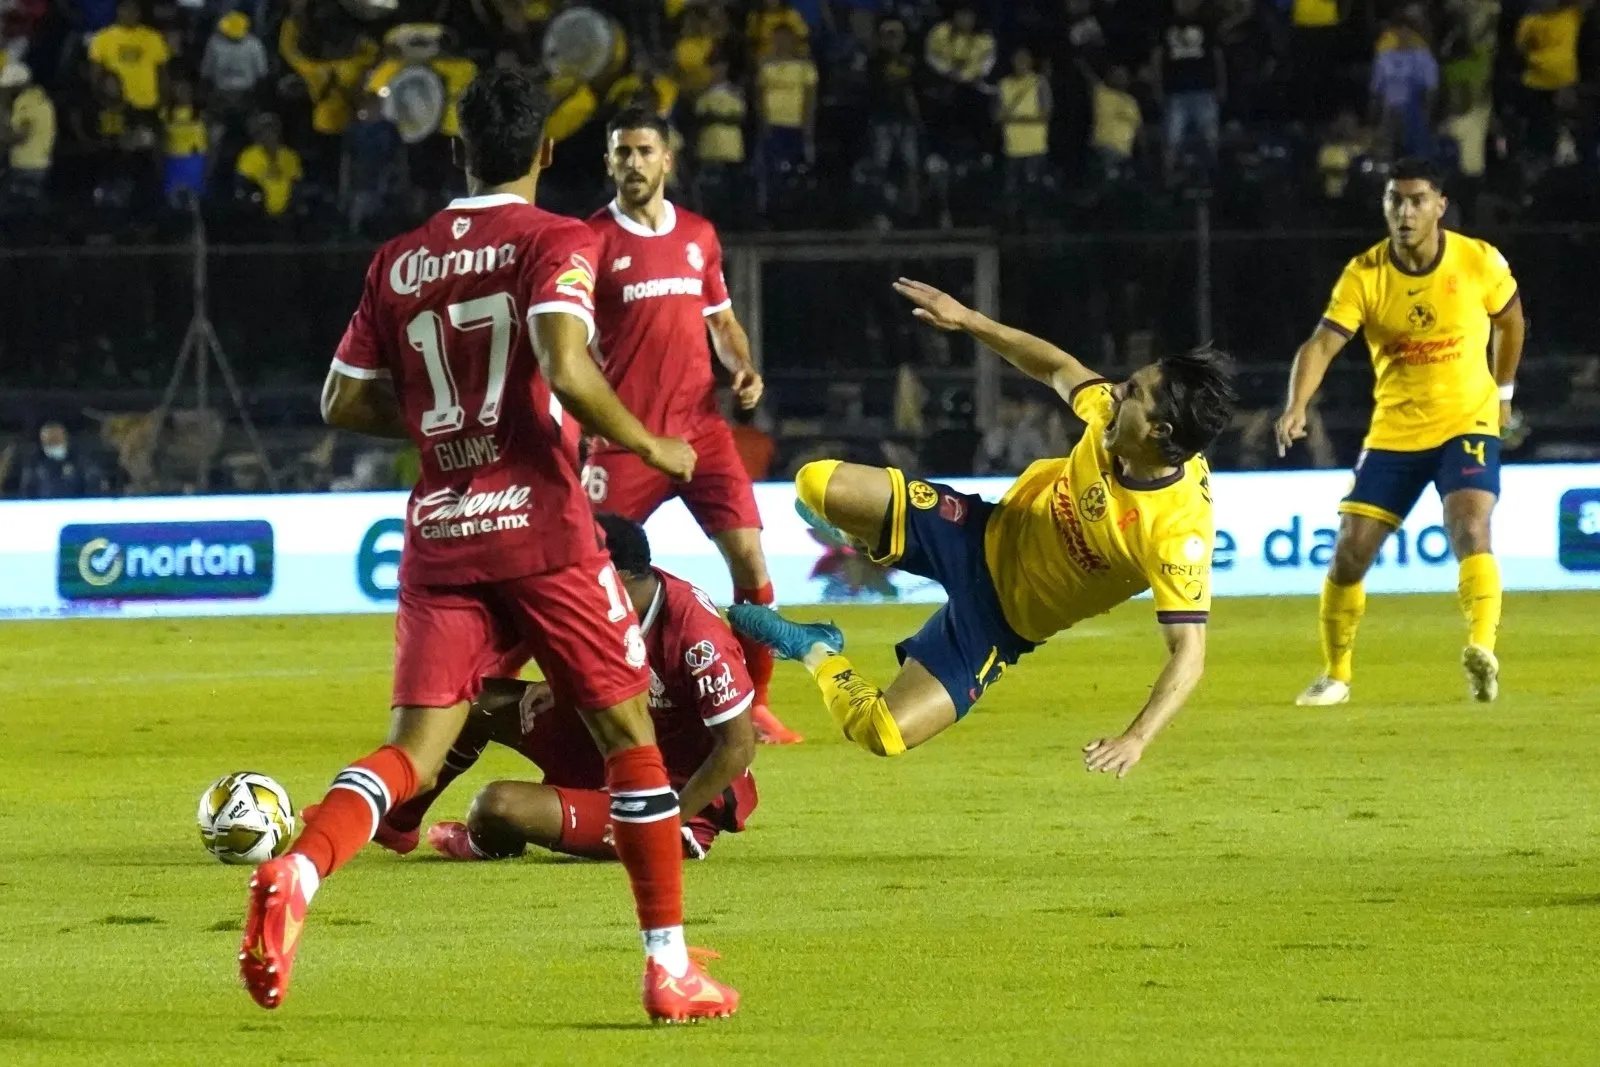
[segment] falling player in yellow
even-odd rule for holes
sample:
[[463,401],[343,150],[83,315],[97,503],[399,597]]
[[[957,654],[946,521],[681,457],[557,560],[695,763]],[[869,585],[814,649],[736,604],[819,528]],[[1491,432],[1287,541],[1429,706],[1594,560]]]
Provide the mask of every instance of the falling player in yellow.
[[1364,578],[1385,539],[1400,526],[1430,481],[1443,501],[1445,527],[1459,566],[1458,596],[1468,631],[1462,662],[1473,698],[1487,702],[1497,697],[1499,665],[1493,648],[1503,600],[1499,571],[1490,543],[1490,518],[1499,493],[1500,431],[1509,420],[1514,377],[1522,352],[1524,323],[1516,285],[1504,256],[1489,244],[1440,227],[1446,204],[1436,172],[1425,162],[1401,160],[1393,170],[1382,201],[1390,236],[1347,264],[1319,326],[1296,354],[1286,407],[1276,426],[1280,456],[1305,433],[1306,411],[1331,362],[1358,328],[1363,330],[1376,371],[1375,408],[1351,490],[1338,507],[1343,519],[1321,597],[1320,622],[1324,672],[1295,701],[1302,706],[1328,706],[1349,700],[1354,639],[1365,608]]
[[886,691],[860,676],[842,654],[844,637],[831,625],[794,623],[763,607],[737,604],[729,613],[733,628],[808,666],[843,734],[876,755],[895,756],[926,741],[955,723],[1022,655],[1061,631],[1150,589],[1170,656],[1141,711],[1123,734],[1093,742],[1084,749],[1088,768],[1123,775],[1139,760],[1147,743],[1180,708],[1203,675],[1214,533],[1208,469],[1201,452],[1229,424],[1235,399],[1229,362],[1222,354],[1205,349],[1161,360],[1113,385],[1046,341],[994,322],[928,285],[903,279],[894,288],[916,306],[915,316],[944,330],[963,330],[1066,399],[1088,427],[1071,454],[1032,463],[997,504],[889,469],[826,460],[805,464],[796,477],[801,516],[826,536],[849,540],[869,550],[873,559],[939,581],[950,597],[918,633],[896,647],[903,669]]

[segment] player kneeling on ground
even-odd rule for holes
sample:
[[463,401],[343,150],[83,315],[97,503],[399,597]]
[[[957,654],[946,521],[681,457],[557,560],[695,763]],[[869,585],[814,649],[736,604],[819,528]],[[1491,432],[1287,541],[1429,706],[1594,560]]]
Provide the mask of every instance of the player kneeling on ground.
[[[649,704],[664,762],[679,799],[685,857],[702,860],[720,832],[740,832],[757,803],[756,783],[749,769],[757,741],[749,713],[754,693],[737,641],[705,594],[687,582],[651,566],[650,547],[642,526],[608,513],[598,517],[610,554],[643,629],[651,675]],[[601,859],[616,859],[604,765],[576,709],[558,704],[547,684],[489,676],[433,788],[390,810],[374,840],[393,851],[407,854],[416,846],[423,817],[445,788],[475,763],[490,740],[520,751],[544,773],[544,782],[496,781],[480,790],[465,822],[443,822],[429,829],[428,842],[444,855],[465,861],[519,856],[529,844],[568,854]],[[516,674],[528,657],[516,654],[494,665],[499,673]]]
[[1231,420],[1235,397],[1228,357],[1208,349],[1161,359],[1113,385],[1046,341],[994,322],[930,286],[902,278],[894,288],[916,306],[915,316],[944,330],[964,330],[1027,374],[1054,388],[1088,426],[1069,456],[1038,460],[1019,477],[998,504],[886,469],[827,460],[805,464],[796,477],[801,516],[826,538],[854,541],[876,560],[940,582],[950,599],[917,634],[895,647],[903,668],[886,692],[862,677],[841,654],[844,638],[833,625],[792,623],[769,609],[747,604],[729,609],[734,630],[761,640],[784,658],[802,660],[812,673],[837,724],[848,738],[877,755],[894,756],[923,743],[959,720],[1008,667],[1051,636],[1150,589],[1170,656],[1141,711],[1122,735],[1093,742],[1084,749],[1088,769],[1124,774],[1197,685],[1203,673],[1214,527],[1205,449]]

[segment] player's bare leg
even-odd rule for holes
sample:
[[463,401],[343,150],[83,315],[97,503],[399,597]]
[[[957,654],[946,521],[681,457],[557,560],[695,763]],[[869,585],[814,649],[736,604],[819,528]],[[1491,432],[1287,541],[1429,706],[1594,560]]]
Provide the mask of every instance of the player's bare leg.
[[1353,673],[1353,654],[1355,638],[1366,604],[1364,580],[1384,542],[1394,529],[1390,523],[1365,515],[1343,514],[1333,557],[1323,586],[1319,609],[1319,624],[1324,662],[1322,674],[1296,698],[1296,704],[1302,706],[1330,706],[1348,701]]
[[824,460],[805,464],[795,477],[800,504],[815,516],[842,532],[855,543],[874,550],[882,540],[893,500],[894,484],[887,469],[833,460]]
[[652,1020],[677,1022],[730,1015],[738,1009],[739,993],[714,981],[689,958],[682,923],[682,848],[677,797],[672,789],[656,741],[644,693],[621,704],[598,711],[582,711],[582,717],[604,757],[615,849],[627,872],[634,895],[647,958],[644,980],[644,1008]]
[[1490,521],[1497,498],[1493,493],[1479,489],[1457,489],[1444,498],[1444,521],[1453,552],[1459,563],[1458,600],[1469,631],[1462,657],[1462,663],[1472,697],[1479,702],[1491,702],[1497,698],[1499,665],[1495,652],[1496,634],[1502,610],[1502,589],[1500,572],[1491,547]]
[[258,867],[250,878],[248,906],[240,955],[240,976],[254,1000],[264,1008],[276,1008],[286,995],[308,907],[322,880],[356,854],[373,836],[387,809],[431,785],[467,717],[468,705],[464,702],[448,708],[395,707],[387,744],[339,773],[291,851]]
[[[760,539],[760,530],[756,528],[737,528],[720,532],[712,538],[727,563],[734,587],[734,602],[771,605],[775,599]],[[755,690],[754,702],[750,713],[759,740],[766,744],[795,744],[803,742],[804,736],[788,728],[770,709],[768,692],[773,669],[771,652],[758,642],[740,637],[740,644]]]
[[552,786],[527,782],[505,780],[493,782],[483,788],[473,800],[465,822],[441,822],[428,829],[428,843],[437,851],[451,859],[466,860],[488,860],[512,858],[522,855],[528,844],[559,851],[563,838],[564,814],[560,792]]

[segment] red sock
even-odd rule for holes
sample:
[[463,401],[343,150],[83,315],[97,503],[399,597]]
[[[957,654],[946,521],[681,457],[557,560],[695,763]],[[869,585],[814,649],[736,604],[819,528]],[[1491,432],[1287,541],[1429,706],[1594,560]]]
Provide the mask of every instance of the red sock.
[[[771,652],[767,647],[759,642],[741,635],[738,638],[755,691],[754,704],[763,707],[768,706],[768,688],[774,669],[774,663]],[[735,588],[735,603],[750,603],[770,606],[775,600],[772,584],[768,582],[756,590]]]
[[474,766],[488,741],[464,741],[459,740],[448,754],[432,788],[400,802],[399,797],[382,820],[390,829],[405,833],[417,830],[432,805],[451,783]]
[[417,786],[417,772],[409,756],[397,746],[386,745],[377,751],[347,767],[338,774],[314,816],[310,819],[292,851],[304,855],[312,862],[320,876],[326,877],[345,863],[372,839],[380,819],[393,806],[409,798]]
[[641,929],[649,930],[682,925],[682,846],[677,798],[671,786],[658,748],[651,744],[615,752],[606,759],[606,778],[616,852],[628,874]]

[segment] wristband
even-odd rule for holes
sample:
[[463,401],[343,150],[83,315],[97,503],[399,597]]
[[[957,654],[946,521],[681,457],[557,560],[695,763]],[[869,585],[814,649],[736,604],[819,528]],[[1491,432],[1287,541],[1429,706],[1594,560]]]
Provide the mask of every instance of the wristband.
[[1500,401],[1509,401],[1513,398],[1515,387],[1514,383],[1501,384],[1498,389]]

